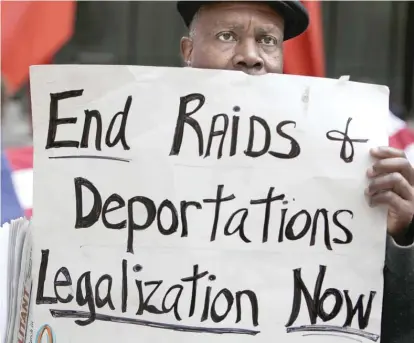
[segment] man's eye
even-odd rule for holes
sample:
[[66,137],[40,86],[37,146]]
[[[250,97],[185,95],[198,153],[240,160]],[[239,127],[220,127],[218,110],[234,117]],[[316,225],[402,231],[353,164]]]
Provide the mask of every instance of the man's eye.
[[219,40],[228,42],[231,41],[235,41],[235,39],[234,35],[230,32],[225,32],[221,33],[217,36]]
[[277,39],[271,36],[264,36],[258,41],[262,44],[269,46],[273,46],[277,45]]

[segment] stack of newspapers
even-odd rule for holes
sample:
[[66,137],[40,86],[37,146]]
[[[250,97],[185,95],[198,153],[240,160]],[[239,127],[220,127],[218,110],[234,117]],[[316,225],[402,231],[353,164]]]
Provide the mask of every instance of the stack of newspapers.
[[32,285],[31,264],[32,242],[30,230],[30,221],[24,218],[20,218],[4,225],[0,229],[0,336],[0,343],[24,343],[26,338],[27,326],[29,316],[30,298]]

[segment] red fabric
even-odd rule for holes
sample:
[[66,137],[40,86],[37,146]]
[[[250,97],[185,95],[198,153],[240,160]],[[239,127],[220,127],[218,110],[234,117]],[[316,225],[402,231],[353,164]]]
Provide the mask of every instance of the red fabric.
[[27,147],[11,148],[5,150],[6,156],[12,170],[31,169],[33,168],[33,149],[32,145]]
[[24,209],[25,217],[29,219],[32,217],[32,209],[26,209],[25,211]]
[[389,145],[392,147],[399,149],[405,150],[406,148],[414,143],[414,134],[413,130],[412,130],[407,127],[405,127],[401,129],[395,134],[389,138]]
[[6,88],[8,93],[13,93],[17,91],[29,77],[29,65],[43,64],[48,62],[71,36],[73,32],[75,5],[75,1],[14,1],[1,1],[1,71],[6,83]]
[[302,1],[302,2],[309,12],[310,22],[308,29],[301,35],[285,42],[284,47],[284,73],[289,74],[324,77],[325,75],[325,63],[322,25],[321,6],[320,1]]

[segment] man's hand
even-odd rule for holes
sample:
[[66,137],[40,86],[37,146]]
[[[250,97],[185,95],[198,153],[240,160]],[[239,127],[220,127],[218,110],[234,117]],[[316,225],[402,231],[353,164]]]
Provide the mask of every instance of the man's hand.
[[370,153],[374,158],[378,159],[367,172],[367,175],[370,179],[370,183],[365,192],[369,200],[370,206],[375,206],[381,204],[388,205],[388,232],[397,242],[402,242],[408,228],[413,218],[414,212],[414,170],[405,155],[404,151],[388,147],[378,147],[380,148],[371,149]]

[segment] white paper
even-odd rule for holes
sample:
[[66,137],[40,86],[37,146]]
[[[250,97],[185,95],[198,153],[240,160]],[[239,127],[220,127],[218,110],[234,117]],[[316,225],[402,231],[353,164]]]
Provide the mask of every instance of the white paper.
[[[370,148],[389,144],[384,124],[388,111],[388,91],[386,87],[336,80],[280,75],[254,77],[238,72],[169,68],[110,66],[37,66],[31,68],[31,88],[34,131],[34,204],[33,295],[37,300],[33,310],[34,334],[46,334],[62,343],[87,341],[126,342],[137,340],[148,342],[276,342],[337,343],[340,336],[366,342],[379,342],[381,317],[386,227],[386,208],[369,208],[363,192],[367,185],[366,170],[373,162],[369,155]],[[76,228],[76,200],[75,185],[77,179],[95,186],[102,199],[98,212],[110,196],[113,201],[107,209],[119,208],[105,214],[106,225],[101,216],[88,228]],[[180,108],[186,96],[205,99],[204,105],[190,116],[202,129],[203,143],[201,148],[195,130],[186,121],[181,144],[173,144]],[[303,293],[297,318],[293,315],[294,275],[304,282],[312,298],[318,274],[322,283],[319,302],[315,300],[315,314],[309,314]],[[218,155],[220,135],[213,137],[210,154],[206,156],[211,123],[213,117],[218,115],[215,130],[222,130],[227,117],[228,126],[220,159]],[[260,151],[265,145],[265,130],[260,122],[268,124],[270,141],[263,155],[254,157],[248,154],[251,116],[256,116],[252,151]],[[126,120],[125,140],[110,148],[105,142],[111,119],[121,110],[108,141],[113,142],[117,136],[122,118]],[[102,131],[97,150],[95,140],[98,120],[92,117],[89,138],[82,141],[85,119],[98,111],[102,119]],[[361,294],[365,321],[358,322],[358,312],[347,325],[347,296],[355,306]],[[92,192],[79,185],[83,192],[78,203],[86,217],[93,205]],[[265,232],[266,205],[257,200],[266,199],[271,189],[281,199],[272,201],[269,212],[267,239]],[[363,139],[367,142],[353,142],[354,156],[343,139],[347,120],[349,139]],[[228,197],[217,212],[211,200],[216,198],[221,186],[223,198]],[[54,112],[59,120],[54,141],[49,119]],[[57,111],[51,95],[63,92],[73,97],[58,101]],[[301,148],[287,158],[272,155],[268,151],[287,155],[292,149],[292,140]],[[67,140],[89,147],[61,147],[58,142]],[[191,279],[195,270],[200,273],[195,296]],[[196,109],[199,100],[189,101],[184,114]],[[338,314],[329,318],[336,300],[342,304]],[[287,228],[289,220],[301,210],[295,225]],[[218,213],[216,235],[212,241],[214,217]],[[176,228],[169,207],[177,209]],[[120,229],[107,229],[108,224],[122,223]],[[310,220],[307,232],[301,233],[307,216]],[[124,110],[129,96],[131,101],[127,117]],[[365,315],[372,291],[371,311]],[[62,123],[62,118],[74,118],[71,123]],[[238,136],[232,140],[232,133],[236,131],[238,117]],[[226,228],[226,224],[233,214],[234,221]],[[185,215],[181,205],[184,200],[187,207]],[[183,215],[187,223],[187,233],[183,226]],[[350,244],[337,244],[350,238]],[[319,209],[319,220],[313,220]],[[346,147],[341,159],[342,144]],[[281,224],[284,228],[279,242]],[[244,227],[239,226],[245,215]]]

